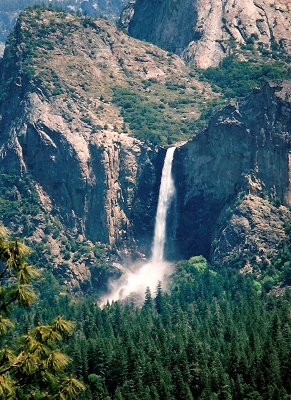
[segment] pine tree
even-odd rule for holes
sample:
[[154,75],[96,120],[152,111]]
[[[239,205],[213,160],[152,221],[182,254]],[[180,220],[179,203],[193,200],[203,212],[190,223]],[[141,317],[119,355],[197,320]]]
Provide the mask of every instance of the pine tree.
[[72,331],[74,324],[58,316],[50,325],[37,325],[20,338],[12,321],[9,317],[13,308],[29,306],[36,298],[30,282],[39,276],[39,272],[26,261],[29,250],[20,240],[10,240],[8,231],[0,226],[0,399],[19,399],[23,400],[32,398],[43,399],[51,399],[56,396],[62,400],[75,398],[78,393],[84,389],[84,385],[72,376],[66,376],[64,371],[69,362],[69,358],[58,349],[57,344],[64,336]]
[[107,398],[108,396],[108,392],[105,386],[105,383],[104,378],[101,377],[101,376],[94,374],[90,374],[88,377],[90,389],[93,396],[94,400],[103,400]]
[[162,285],[160,281],[159,280],[156,291],[155,304],[156,311],[160,314],[162,313],[164,300],[163,297],[162,289]]
[[147,287],[146,290],[145,294],[144,309],[148,310],[152,310],[153,306],[153,302],[151,292],[149,287]]

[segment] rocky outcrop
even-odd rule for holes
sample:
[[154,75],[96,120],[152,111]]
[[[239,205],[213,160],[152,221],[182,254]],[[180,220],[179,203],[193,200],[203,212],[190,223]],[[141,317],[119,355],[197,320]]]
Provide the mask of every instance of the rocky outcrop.
[[129,25],[129,33],[133,36],[156,44],[163,48],[181,55],[189,62],[201,68],[216,66],[223,58],[231,53],[234,47],[238,47],[243,44],[256,43],[267,49],[275,47],[290,54],[291,49],[290,42],[290,4],[282,0],[275,1],[269,0],[228,0],[224,1],[218,0],[169,0],[136,0],[133,16]]
[[67,11],[94,17],[105,17],[114,20],[118,19],[125,4],[125,0],[57,0],[53,1],[49,0],[44,1],[42,0],[4,0],[0,5],[0,56],[3,56],[5,42],[9,33],[11,32],[19,14],[25,7],[36,5],[46,5],[50,7],[55,7],[58,9],[62,8]]
[[86,139],[81,135],[71,131],[61,116],[55,113],[47,102],[38,95],[34,93],[27,96],[25,112],[17,122],[19,126],[19,131],[14,131],[10,133],[8,142],[3,145],[1,154],[4,158],[3,163],[8,170],[28,172],[60,209],[64,219],[69,227],[78,226],[81,232],[92,240],[113,244],[117,242],[124,242],[128,237],[130,230],[130,212],[135,193],[136,185],[144,167],[151,162],[146,148],[137,140],[105,129],[102,133],[89,135]]
[[[152,236],[164,151],[150,146],[134,137],[135,132],[122,111],[132,106],[132,99],[138,99],[145,113],[145,103],[153,110],[153,120],[159,122],[157,110],[162,110],[162,117],[175,122],[199,116],[203,104],[215,96],[206,84],[197,81],[181,59],[154,46],[129,37],[109,22],[38,9],[24,12],[9,40],[1,66],[0,141],[1,167],[8,173],[29,175],[36,190],[43,209],[59,218],[62,230],[73,232],[68,248],[73,248],[70,264],[73,270],[74,258],[80,257],[81,250],[74,249],[73,241],[87,243],[90,254],[69,277],[75,280],[88,279],[87,267],[93,269],[97,242],[105,243],[107,248],[131,252],[138,248],[145,252],[149,249]],[[212,119],[207,129],[192,140],[177,149],[173,166],[177,186],[176,213],[170,224],[173,238],[169,242],[175,251],[171,256],[184,258],[198,253],[209,256],[218,262],[226,260],[234,252],[248,257],[255,252],[269,254],[279,238],[284,238],[283,224],[288,215],[287,207],[291,197],[290,172],[290,93],[287,83],[280,86],[267,85],[239,105],[230,105]],[[47,220],[43,215],[37,230],[38,242],[46,240],[54,251],[59,264],[64,270],[69,263],[61,263],[62,242],[55,240],[60,231],[55,230],[54,221],[49,221],[54,234],[45,233]],[[114,99],[115,92],[123,94],[124,109]],[[268,223],[273,227],[269,236],[266,232]]]
[[[13,81],[7,91],[13,90],[13,96],[8,95],[2,103],[1,142],[1,153],[2,165],[8,172],[29,174],[60,211],[64,223],[71,228],[75,227],[87,238],[104,243],[124,245],[129,240],[132,231],[131,212],[139,179],[145,168],[154,168],[150,159],[152,151],[139,141],[118,131],[116,127],[105,123],[107,119],[105,109],[102,121],[86,107],[86,114],[83,113],[86,102],[83,98],[76,107],[74,99],[64,93],[58,99],[44,94],[47,89],[43,81],[42,86],[35,86],[32,82],[28,82],[23,71],[15,68],[14,62],[19,58],[19,63],[24,62],[23,57],[24,50],[16,53],[12,43],[7,49],[2,72],[2,81]],[[90,119],[98,119],[98,131],[91,124]],[[93,76],[98,79],[99,70],[92,66]],[[69,105],[71,116],[63,114],[63,109]],[[16,35],[21,35],[24,24],[16,28]],[[100,92],[92,107],[103,103],[99,100]],[[118,124],[118,114],[114,123]],[[21,47],[22,43],[15,42]],[[113,111],[109,107],[108,113]],[[69,62],[73,61],[71,56]]]
[[137,0],[129,0],[123,9],[117,23],[120,28],[126,31],[128,31],[129,25],[134,15],[134,9],[136,1]]
[[16,20],[18,13],[14,11],[0,11],[0,56],[2,56],[4,52],[5,44],[6,39],[8,35],[12,30]]
[[[106,286],[107,277],[121,273],[110,262],[120,260],[117,254],[128,255],[128,248],[134,254],[136,247],[135,240],[147,244],[153,230],[161,164],[157,151],[135,138],[130,128],[121,115],[119,107],[112,102],[112,89],[118,87],[126,88],[133,80],[139,92],[145,91],[142,81],[154,76],[157,82],[175,76],[183,77],[184,72],[176,72],[183,63],[176,57],[167,58],[166,53],[150,45],[143,45],[118,31],[113,24],[103,20],[94,21],[72,15],[48,11],[33,10],[22,14],[7,45],[1,68],[1,97],[0,148],[1,170],[10,176],[28,176],[38,198],[41,209],[34,218],[24,215],[25,220],[13,224],[5,223],[18,235],[23,237],[37,249],[37,265],[49,265],[68,287],[78,289],[78,283],[85,291],[91,285]],[[136,57],[142,57],[148,68],[143,67]]]
[[[114,90],[122,88],[137,92],[153,101],[156,108],[161,104],[165,116],[167,111],[163,101],[167,94],[173,99],[172,89],[165,87],[165,83],[172,82],[183,84],[190,96],[194,95],[204,101],[209,94],[207,88],[189,75],[189,71],[177,56],[172,56],[154,46],[129,37],[108,21],[83,18],[68,14],[37,9],[22,13],[6,48],[1,71],[2,86],[0,151],[1,163],[5,170],[14,173],[29,174],[58,211],[65,226],[71,229],[77,229],[85,238],[125,249],[131,245],[136,236],[141,242],[144,235],[147,240],[152,234],[161,162],[157,159],[158,152],[135,138],[134,133],[121,114],[120,107],[112,100]],[[180,109],[167,107],[175,120],[185,118]],[[147,84],[148,80],[150,85],[154,83],[150,90]]]
[[278,248],[279,242],[285,238],[283,226],[290,214],[287,208],[290,204],[290,177],[291,173],[289,155],[291,142],[290,123],[290,84],[286,82],[279,86],[266,84],[262,90],[250,96],[248,100],[238,105],[231,105],[217,114],[211,121],[208,128],[197,137],[177,150],[174,166],[177,190],[177,221],[176,242],[178,253],[185,257],[193,254],[202,254],[220,262],[224,261],[234,254],[249,258],[256,254],[268,257]]
[[224,221],[219,221],[218,227],[215,233],[215,238],[212,245],[212,261],[219,263],[232,261],[239,261],[247,263],[251,260],[257,263],[272,257],[276,255],[281,243],[288,239],[284,228],[287,220],[291,218],[291,214],[286,207],[277,205],[266,199],[253,194],[247,194],[230,208],[226,209],[226,213],[222,212],[220,218]]

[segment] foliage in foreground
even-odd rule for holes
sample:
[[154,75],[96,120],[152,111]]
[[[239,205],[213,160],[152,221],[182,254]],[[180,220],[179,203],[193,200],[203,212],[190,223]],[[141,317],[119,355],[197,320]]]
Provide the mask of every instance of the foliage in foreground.
[[143,307],[139,309],[133,303],[121,304],[116,303],[101,310],[94,301],[87,300],[73,301],[64,296],[57,301],[50,287],[43,290],[45,297],[34,309],[30,315],[22,315],[19,320],[24,328],[36,319],[44,322],[55,317],[54,313],[60,313],[76,321],[76,331],[63,346],[72,358],[71,371],[87,383],[87,391],[77,398],[87,400],[169,400],[289,400],[291,392],[291,376],[290,315],[290,292],[277,298],[259,290],[251,277],[241,275],[233,269],[214,271],[210,269],[203,257],[194,257],[179,265],[171,280],[169,293],[163,292],[159,284],[154,296],[147,290]]
[[39,324],[35,327],[28,326],[26,332],[21,338],[17,333],[17,329],[10,316],[15,307],[27,307],[36,299],[36,295],[30,283],[31,280],[40,276],[37,270],[26,262],[26,258],[29,252],[28,248],[18,240],[9,240],[8,232],[0,226],[0,399],[22,399],[72,399],[84,388],[83,384],[72,376],[66,376],[64,370],[69,362],[69,358],[59,350],[57,344],[67,334],[71,332],[74,324],[60,317],[55,318],[54,323],[43,325]]

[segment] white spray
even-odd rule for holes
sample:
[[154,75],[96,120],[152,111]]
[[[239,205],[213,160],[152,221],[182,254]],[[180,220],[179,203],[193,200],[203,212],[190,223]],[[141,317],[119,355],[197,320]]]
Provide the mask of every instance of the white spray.
[[133,271],[128,270],[124,276],[111,284],[111,292],[102,299],[101,304],[107,304],[105,303],[124,299],[132,293],[136,293],[143,296],[148,286],[152,291],[156,288],[158,281],[161,281],[171,274],[171,264],[164,260],[164,253],[166,237],[167,218],[167,214],[175,193],[175,189],[172,174],[172,164],[174,156],[175,146],[167,150],[162,172],[157,211],[155,223],[154,238],[152,248],[152,256],[150,262],[144,265],[137,270]]

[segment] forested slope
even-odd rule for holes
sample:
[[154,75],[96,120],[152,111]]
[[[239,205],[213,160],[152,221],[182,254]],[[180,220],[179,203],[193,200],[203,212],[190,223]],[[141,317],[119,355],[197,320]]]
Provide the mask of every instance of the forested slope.
[[154,294],[147,291],[144,306],[139,310],[133,303],[108,305],[102,310],[91,300],[74,300],[64,297],[56,299],[54,295],[60,289],[51,281],[46,283],[46,289],[42,287],[43,301],[28,315],[22,315],[19,320],[24,329],[34,321],[49,321],[57,313],[77,321],[77,328],[64,347],[73,359],[71,370],[87,384],[87,393],[78,398],[101,400],[142,400],[176,400],[209,399],[288,400],[291,394],[290,379],[290,291],[278,297],[267,295],[266,290],[253,280],[251,276],[247,277],[230,268],[214,271],[209,268],[203,258],[197,257],[180,264],[171,279],[169,292],[163,292],[159,286]]

